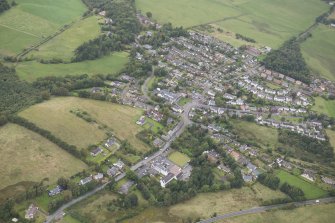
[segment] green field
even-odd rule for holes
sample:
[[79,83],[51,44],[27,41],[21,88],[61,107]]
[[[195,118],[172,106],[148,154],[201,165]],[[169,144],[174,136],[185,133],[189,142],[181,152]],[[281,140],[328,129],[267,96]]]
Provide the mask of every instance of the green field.
[[335,152],[335,131],[334,131],[327,129],[326,131],[327,135],[329,138],[330,143],[334,150],[334,154]]
[[49,178],[50,182],[55,182],[60,176],[68,177],[86,168],[86,165],[82,162],[47,140],[39,135],[19,126],[13,124],[9,124],[0,128],[0,174],[1,178],[0,185],[0,190],[6,187],[23,181],[38,182],[45,178]]
[[320,97],[316,97],[315,100],[315,104],[312,108],[312,110],[320,114],[324,114],[330,117],[335,117],[335,101],[331,100],[325,100],[324,98]]
[[82,1],[78,0],[16,0],[18,5],[11,9],[1,14],[0,19],[0,55],[15,55],[24,49],[54,33],[63,26],[79,19],[81,15],[85,12],[86,8]]
[[72,110],[78,110],[85,111],[94,119],[99,123],[103,123],[113,130],[113,133],[121,140],[128,140],[133,147],[140,151],[147,151],[149,148],[141,141],[135,135],[143,129],[143,128],[135,124],[137,118],[142,114],[142,110],[127,106],[92,100],[88,100],[72,97],[59,97],[40,104],[35,105],[20,113],[19,115],[35,123],[40,127],[48,130],[63,140],[80,148],[85,148],[90,145],[99,143],[106,138],[106,131],[100,128],[95,124],[88,123],[70,112]]
[[190,160],[190,158],[186,155],[177,151],[172,153],[168,155],[169,160],[170,160],[174,163],[180,167],[184,167]]
[[52,58],[62,59],[69,62],[74,55],[73,51],[83,43],[95,38],[100,35],[99,16],[92,16],[85,19],[79,21],[62,33],[41,46],[36,50],[29,53],[26,57],[32,57],[42,59],[54,59]]
[[280,179],[281,183],[287,182],[289,184],[297,187],[304,191],[306,199],[313,199],[323,197],[327,195],[327,192],[312,184],[304,180],[285,171],[281,170],[277,172],[277,175]]
[[36,61],[23,62],[18,64],[16,68],[17,73],[21,79],[33,81],[40,77],[53,76],[77,75],[82,74],[87,74],[91,75],[98,74],[110,74],[119,72],[124,66],[128,61],[128,53],[124,52],[116,52],[109,56],[104,57],[96,60],[65,64],[43,64]]
[[312,33],[312,37],[308,39],[304,42],[301,45],[303,55],[307,63],[314,73],[319,74],[323,77],[333,81],[335,80],[335,41],[334,43],[335,35],[335,29],[325,25],[319,25]]
[[269,223],[269,222],[274,223],[287,223],[291,222],[298,223],[329,223],[334,222],[335,214],[334,210],[335,208],[335,204],[323,204],[323,205],[300,207],[292,210],[277,210],[255,214],[238,217],[228,219],[224,221],[221,221],[221,223]]
[[226,31],[234,33],[238,33],[254,39],[261,44],[273,47],[277,47],[287,39],[302,32],[314,23],[315,18],[327,10],[328,5],[318,0],[225,0],[171,0],[167,1],[163,0],[140,0],[136,2],[138,8],[144,13],[149,11],[153,13],[153,18],[162,23],[170,22],[177,26],[191,27],[202,24],[214,24]]

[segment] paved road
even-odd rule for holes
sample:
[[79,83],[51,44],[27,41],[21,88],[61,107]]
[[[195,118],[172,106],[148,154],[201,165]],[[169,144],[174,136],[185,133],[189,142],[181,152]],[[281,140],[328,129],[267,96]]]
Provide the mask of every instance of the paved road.
[[[245,215],[259,213],[264,212],[270,210],[282,208],[290,204],[279,204],[277,205],[266,206],[256,207],[252,208],[235,212],[230,213],[217,216],[209,219],[203,220],[197,223],[212,223],[223,220],[228,218]],[[319,203],[316,203],[316,200],[311,200],[299,202],[289,203],[293,204],[297,207],[308,205],[317,205],[323,203],[335,202],[335,197],[328,197],[330,198],[319,199]]]

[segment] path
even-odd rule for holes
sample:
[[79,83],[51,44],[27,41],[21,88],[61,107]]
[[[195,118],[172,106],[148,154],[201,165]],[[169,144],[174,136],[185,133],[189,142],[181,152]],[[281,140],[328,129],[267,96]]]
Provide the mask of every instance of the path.
[[148,85],[148,84],[153,77],[154,79],[155,66],[152,66],[152,70],[151,74],[144,82],[141,87],[141,90],[144,96],[147,100],[148,101],[155,104],[157,103],[151,99],[148,92],[149,92]]

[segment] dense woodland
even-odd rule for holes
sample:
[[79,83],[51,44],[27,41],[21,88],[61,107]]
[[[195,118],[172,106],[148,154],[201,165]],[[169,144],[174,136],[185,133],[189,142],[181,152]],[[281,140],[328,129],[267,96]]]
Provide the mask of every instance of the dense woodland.
[[11,8],[10,7],[10,6],[8,2],[6,1],[8,0],[0,0],[0,13],[1,13]]
[[137,19],[136,14],[135,4],[133,0],[110,1],[100,0],[83,0],[86,4],[91,10],[95,9],[100,12],[101,11],[106,11],[106,18],[112,18],[112,24],[106,24],[102,26],[102,30],[107,34],[102,35],[97,38],[85,43],[78,47],[75,51],[75,56],[73,59],[74,62],[97,59],[114,51],[120,51],[125,49],[125,45],[132,43],[135,39],[135,35],[140,32],[140,25]]
[[276,50],[272,50],[266,57],[263,62],[266,68],[270,69],[306,83],[308,83],[311,81],[310,72],[300,50],[299,42],[294,38],[292,38],[284,43],[280,48]]

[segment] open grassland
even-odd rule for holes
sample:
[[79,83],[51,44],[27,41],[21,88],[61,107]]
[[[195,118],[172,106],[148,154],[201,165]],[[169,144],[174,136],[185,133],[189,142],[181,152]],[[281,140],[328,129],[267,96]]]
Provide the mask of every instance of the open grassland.
[[30,57],[42,59],[54,59],[52,58],[62,59],[69,62],[74,55],[74,50],[78,47],[83,43],[95,38],[100,35],[99,16],[92,16],[85,19],[79,21],[62,33],[41,46],[37,50],[33,51],[27,55],[28,59]]
[[29,81],[33,81],[40,77],[53,76],[77,75],[84,74],[94,75],[95,74],[110,74],[119,72],[124,66],[128,61],[128,53],[124,52],[117,52],[110,55],[96,60],[79,62],[78,63],[58,64],[43,64],[36,61],[23,62],[18,64],[16,68],[17,73],[21,79]]
[[335,117],[335,101],[333,100],[325,100],[324,98],[320,97],[316,97],[315,100],[315,104],[312,108],[312,110],[320,114],[324,114],[330,117]]
[[220,222],[223,223],[269,223],[267,222],[276,223],[286,223],[290,222],[299,223],[330,223],[334,221],[335,215],[334,208],[335,210],[335,204],[323,204],[323,205],[300,207],[292,210],[277,210],[261,213],[256,214],[237,217],[228,219]]
[[277,172],[277,175],[280,179],[281,183],[287,182],[289,184],[297,187],[301,189],[305,193],[305,197],[308,199],[313,199],[323,197],[327,195],[327,192],[321,189],[315,185],[304,180],[285,171],[281,170]]
[[265,148],[271,147],[275,147],[277,145],[278,139],[278,132],[276,129],[268,127],[260,126],[254,123],[242,121],[234,121],[233,123],[234,129],[242,140],[253,143],[256,143]]
[[40,182],[43,178],[49,178],[50,182],[55,182],[60,176],[68,177],[86,168],[86,165],[82,162],[39,135],[21,127],[13,124],[9,124],[0,128],[0,149],[1,153],[0,160],[0,174],[1,178],[0,185],[0,190],[8,186],[24,181]]
[[87,122],[79,118],[70,112],[72,110],[78,110],[85,111],[94,119],[99,123],[103,123],[113,130],[113,133],[121,140],[128,140],[131,145],[137,150],[142,151],[147,151],[149,148],[141,141],[136,136],[136,134],[143,129],[135,123],[138,117],[142,114],[142,110],[126,106],[93,100],[89,100],[71,97],[65,97],[61,98],[56,98],[40,104],[35,105],[20,113],[20,116],[24,117],[38,125],[40,127],[48,130],[61,139],[80,148],[85,148],[90,145],[98,143],[106,138],[105,132],[96,125]]
[[[162,0],[140,0],[136,2],[138,8],[144,13],[149,11],[153,13],[153,18],[162,23],[170,22],[174,25],[179,26],[190,27],[205,24],[214,24],[225,31],[229,31],[233,33],[239,33],[245,36],[253,38],[259,43],[273,47],[277,47],[286,40],[291,37],[297,35],[306,29],[314,23],[315,18],[327,10],[328,5],[318,0],[261,0],[172,0],[168,1]],[[230,40],[226,35],[224,40]],[[233,42],[236,46],[236,41]]]
[[18,5],[7,11],[1,14],[0,19],[0,55],[14,55],[33,44],[38,42],[57,31],[59,29],[64,25],[76,20],[85,12],[86,8],[82,1],[78,0],[16,0]]
[[168,155],[169,160],[170,160],[177,165],[181,167],[184,167],[190,160],[190,158],[186,155],[177,151],[172,153]]
[[332,146],[335,154],[335,131],[334,131],[327,129],[326,131],[327,135],[329,138],[330,143]]
[[322,75],[321,76],[333,81],[335,80],[335,41],[334,43],[335,35],[335,29],[325,25],[319,25],[312,33],[312,37],[308,39],[304,42],[301,45],[303,55],[307,63],[314,73]]

